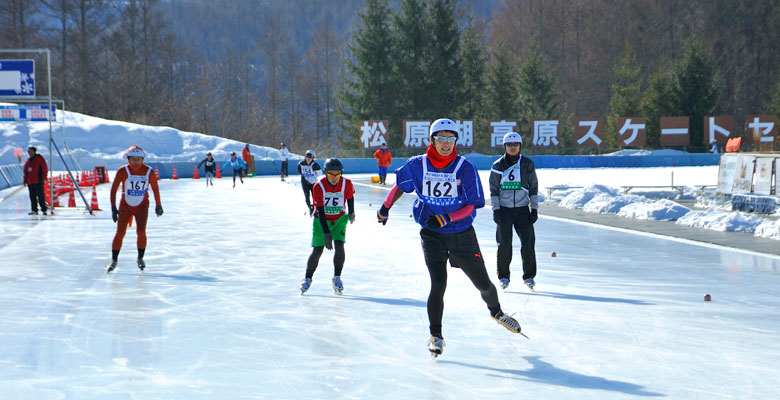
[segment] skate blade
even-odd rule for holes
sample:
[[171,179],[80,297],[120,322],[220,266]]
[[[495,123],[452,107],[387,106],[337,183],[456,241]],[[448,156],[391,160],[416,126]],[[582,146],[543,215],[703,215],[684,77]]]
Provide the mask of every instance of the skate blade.
[[438,359],[438,358],[442,353],[441,351],[429,350],[431,359],[435,360],[434,361]]

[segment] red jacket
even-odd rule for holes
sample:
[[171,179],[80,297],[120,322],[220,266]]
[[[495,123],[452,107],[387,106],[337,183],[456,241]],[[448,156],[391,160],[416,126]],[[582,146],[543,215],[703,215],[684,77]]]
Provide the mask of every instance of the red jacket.
[[378,163],[378,167],[389,167],[392,161],[392,157],[388,148],[384,153],[379,149],[374,153],[373,157],[377,159]]
[[44,157],[39,154],[36,154],[32,157],[28,158],[24,165],[23,184],[36,184],[45,182],[48,174],[48,169]]

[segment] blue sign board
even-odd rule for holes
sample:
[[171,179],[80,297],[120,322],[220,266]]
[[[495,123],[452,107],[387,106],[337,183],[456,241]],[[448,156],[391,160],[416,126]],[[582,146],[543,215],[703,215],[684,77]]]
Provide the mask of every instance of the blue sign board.
[[0,122],[5,122],[48,121],[50,117],[52,121],[56,121],[56,105],[52,104],[50,111],[48,105],[0,105]]
[[35,97],[35,84],[34,80],[35,76],[34,60],[4,60],[0,59],[0,97]]

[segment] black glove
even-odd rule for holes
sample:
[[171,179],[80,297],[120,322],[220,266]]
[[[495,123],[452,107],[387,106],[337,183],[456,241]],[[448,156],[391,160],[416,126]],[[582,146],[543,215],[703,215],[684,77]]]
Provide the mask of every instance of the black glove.
[[452,220],[448,214],[438,214],[429,216],[426,222],[426,227],[432,230],[441,228],[447,225]]
[[158,204],[155,209],[155,212],[158,217],[162,215],[163,215],[163,210],[162,206]]
[[529,221],[532,225],[533,224],[538,220],[538,214],[537,209],[532,209],[529,217]]
[[497,210],[493,210],[493,221],[497,224],[499,224],[500,218],[500,209],[495,209]]
[[377,211],[377,219],[378,223],[384,224],[385,226],[389,217],[389,209],[383,204],[381,208]]
[[314,206],[310,205],[309,208],[309,216],[312,217],[315,209]]
[[112,206],[111,208],[112,214],[112,219],[114,223],[116,223],[118,219],[118,215],[120,214],[116,206]]
[[354,223],[355,219],[355,213],[349,213],[348,216],[350,224]]
[[333,244],[332,235],[329,231],[328,233],[324,233],[324,239],[325,243],[324,245],[326,249],[331,250],[333,249]]

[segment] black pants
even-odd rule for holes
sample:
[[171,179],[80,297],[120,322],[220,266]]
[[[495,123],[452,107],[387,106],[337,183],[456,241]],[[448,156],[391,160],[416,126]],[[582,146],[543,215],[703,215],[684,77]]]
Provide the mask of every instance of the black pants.
[[301,184],[302,188],[305,198],[305,200],[307,207],[311,209],[311,194],[313,186],[314,185],[310,183],[306,180],[302,178]]
[[27,184],[28,188],[29,196],[31,203],[31,210],[34,212],[38,212],[38,207],[40,206],[41,211],[46,212],[47,208],[44,191],[44,182],[40,182],[35,184]]
[[528,207],[522,207],[512,208],[502,207],[499,209],[500,217],[496,232],[496,240],[498,244],[497,259],[497,270],[499,279],[503,278],[510,279],[510,265],[512,258],[512,253],[513,227],[521,241],[521,252],[523,272],[523,279],[535,278],[537,271],[535,252],[535,233],[533,225],[530,222],[530,211]]
[[501,310],[496,288],[491,282],[487,272],[474,229],[471,227],[465,231],[453,234],[437,233],[427,229],[421,229],[420,234],[425,261],[429,271],[431,282],[431,288],[428,299],[427,308],[430,326],[430,333],[435,336],[441,337],[443,308],[443,300],[447,282],[447,261],[449,260],[453,267],[460,268],[467,276],[479,291],[491,314],[496,316]]
[[[333,241],[335,251],[334,260],[334,276],[340,276],[343,269],[345,258],[344,241]],[[319,260],[325,247],[321,246],[319,247],[314,247],[307,263],[307,267],[305,277],[311,279],[316,269],[317,269]]]
[[233,183],[234,187],[235,185],[237,175],[240,180],[242,184],[243,182],[243,177],[242,179],[243,173],[243,168],[241,169],[233,169],[233,176],[232,174],[233,179]]
[[284,177],[289,175],[288,172],[288,162],[289,161],[285,160],[281,162],[281,177],[284,178]]

